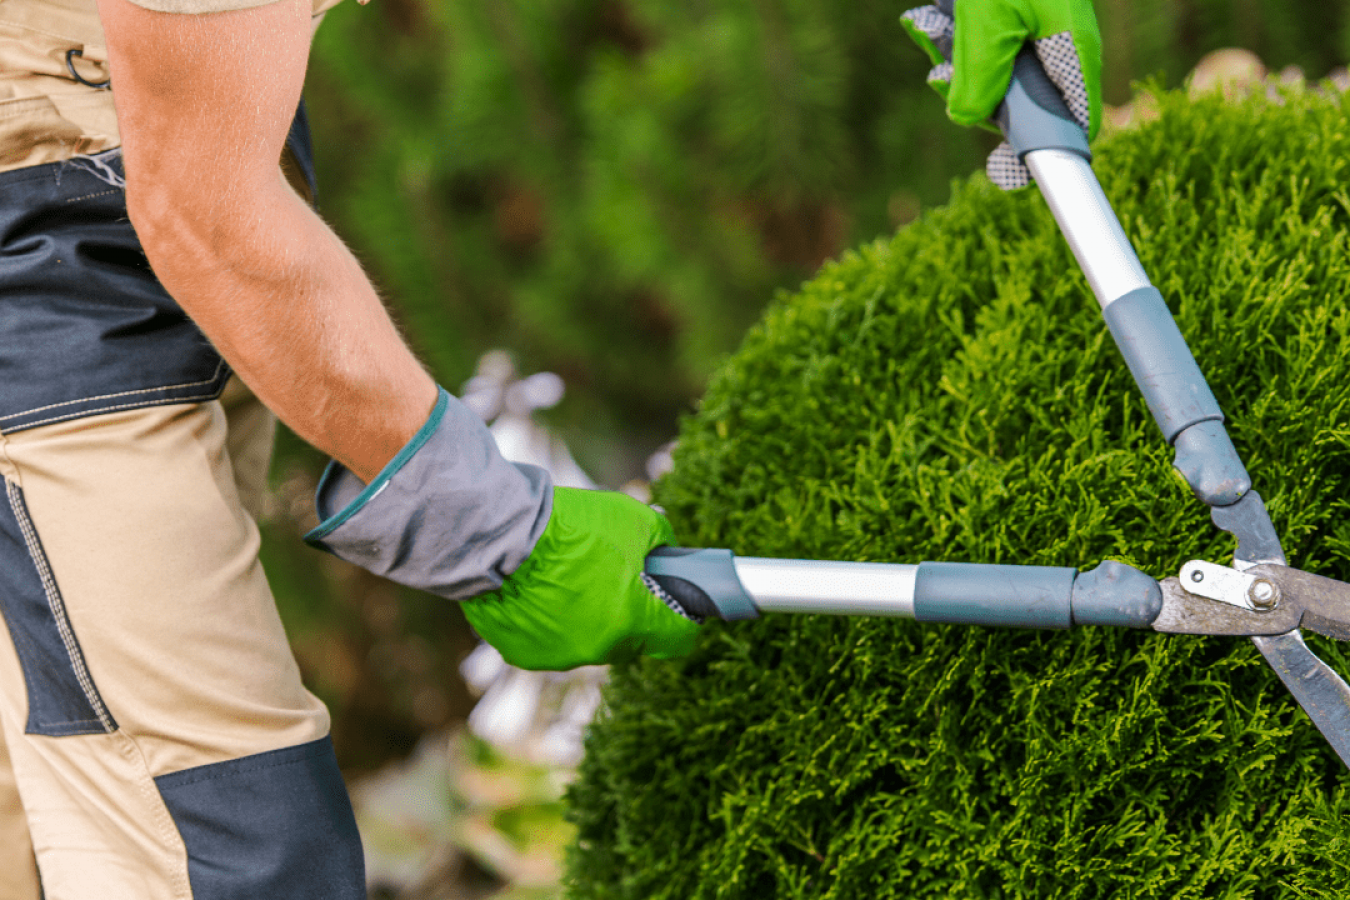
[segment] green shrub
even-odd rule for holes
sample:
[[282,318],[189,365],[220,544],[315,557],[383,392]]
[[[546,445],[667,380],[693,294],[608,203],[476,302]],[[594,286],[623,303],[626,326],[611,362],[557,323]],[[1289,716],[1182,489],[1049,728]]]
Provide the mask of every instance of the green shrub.
[[[568,863],[575,898],[1134,898],[1344,897],[1350,850],[1345,770],[1248,641],[1098,629],[1039,632],[925,625],[899,620],[782,616],[706,628],[694,656],[681,663],[646,663],[617,670],[569,804],[580,836]],[[949,206],[828,266],[796,295],[781,297],[713,381],[698,413],[683,425],[675,470],[657,491],[687,545],[729,546],[742,555],[913,562],[925,559],[1094,567],[1103,558],[1123,559],[1161,577],[1191,558],[1227,561],[1233,548],[1182,484],[1044,202],[1034,190],[1004,195],[980,177],[958,187]],[[1269,506],[1293,565],[1350,580],[1350,255],[1350,102],[1311,93],[1235,104],[1162,95],[1159,119],[1101,142],[1095,167],[1146,268],[1169,301],[1229,420],[1230,431]],[[1347,674],[1350,656],[1311,635],[1314,650]]]

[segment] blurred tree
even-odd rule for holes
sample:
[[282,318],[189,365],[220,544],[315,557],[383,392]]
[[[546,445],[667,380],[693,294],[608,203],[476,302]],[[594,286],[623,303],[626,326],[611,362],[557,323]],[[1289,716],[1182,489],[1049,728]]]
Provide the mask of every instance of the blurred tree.
[[775,289],[794,285],[850,242],[888,230],[946,195],[948,178],[977,166],[988,138],[946,126],[940,105],[924,86],[925,60],[905,43],[893,4],[867,0],[837,10],[810,0],[746,0],[689,5],[637,0],[472,0],[446,4],[383,0],[367,9],[337,9],[319,32],[310,80],[325,209],[387,288],[415,341],[439,377],[454,386],[464,379],[478,354],[492,345],[515,349],[526,368],[548,368],[563,374],[571,393],[556,419],[598,479],[615,484],[633,475],[644,454],[668,437],[716,359],[729,351]]
[[1220,48],[1238,47],[1253,51],[1273,71],[1295,64],[1311,78],[1321,78],[1350,59],[1350,5],[1344,0],[1096,0],[1103,32],[1105,90],[1107,102],[1120,104],[1129,98],[1132,81],[1160,75],[1166,87],[1176,86],[1204,54]]

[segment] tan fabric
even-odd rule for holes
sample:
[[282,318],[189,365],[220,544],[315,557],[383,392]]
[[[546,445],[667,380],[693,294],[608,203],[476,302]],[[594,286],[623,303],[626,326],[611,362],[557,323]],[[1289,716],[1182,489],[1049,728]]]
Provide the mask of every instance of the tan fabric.
[[188,897],[185,852],[152,779],[159,775],[313,741],[329,733],[328,711],[303,686],[257,557],[258,531],[241,498],[241,486],[255,504],[261,495],[272,430],[271,418],[241,387],[231,389],[229,416],[220,402],[171,405],[81,419],[0,436],[0,474],[21,488],[95,685],[120,729],[112,734],[47,737],[25,735],[26,693],[12,640],[0,639],[0,714],[49,900],[153,900]]
[[84,54],[71,60],[82,77],[97,84],[108,77],[104,39],[94,0],[0,0],[0,171],[94,153],[117,146],[119,141],[112,95],[107,91],[99,91],[77,83],[66,68],[66,52],[74,50]]
[[[67,66],[67,55],[72,49],[79,52],[70,62],[83,80],[97,84],[109,79],[106,46],[95,0],[0,0],[0,171],[63,160],[118,147],[120,142],[112,91],[94,89],[75,80]],[[169,12],[209,12],[260,6],[277,0],[131,0],[147,8]],[[312,0],[313,13],[317,18],[341,0]]]
[[[39,900],[40,896],[32,846],[29,836],[27,821],[21,804],[10,761],[2,726],[0,726],[0,874],[0,900]],[[8,640],[4,627],[0,622],[0,641]]]
[[150,10],[178,14],[197,14],[230,11],[268,5],[279,0],[129,0],[137,5]]
[[[147,9],[163,12],[179,14],[197,14],[219,12],[258,7],[270,4],[279,0],[129,0],[137,5]],[[318,15],[335,5],[341,0],[314,0],[314,15]]]
[[220,398],[227,421],[227,447],[242,507],[254,519],[261,518],[277,424],[276,416],[263,405],[245,384],[236,376],[228,382]]
[[[25,737],[6,714],[2,722],[6,737],[14,746],[13,763],[28,811],[45,900],[191,900],[186,849],[131,737],[121,733],[70,738]],[[8,679],[18,664],[11,648],[0,649],[0,677]]]

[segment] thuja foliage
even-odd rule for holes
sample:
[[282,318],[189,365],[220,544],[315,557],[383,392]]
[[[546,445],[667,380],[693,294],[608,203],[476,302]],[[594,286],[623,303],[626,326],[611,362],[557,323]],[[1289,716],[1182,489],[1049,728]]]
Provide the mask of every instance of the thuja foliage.
[[[1348,774],[1248,641],[1093,628],[1043,632],[928,625],[898,619],[785,616],[705,627],[695,654],[681,663],[648,662],[616,671],[569,804],[580,835],[568,861],[571,896],[611,900],[813,898],[1343,898],[1350,867]],[[657,492],[686,544],[730,547],[740,555],[906,562],[937,560],[1091,567],[1109,557],[1164,577],[1190,558],[1226,561],[1234,549],[1181,481],[1055,223],[1035,190],[1005,195],[979,176],[958,187],[949,206],[828,266],[796,295],[781,297],[714,378],[697,414],[684,423],[674,470]],[[1235,103],[1162,94],[1157,120],[1101,141],[1094,166],[1146,268],[1169,302],[1227,415],[1230,432],[1269,507],[1293,566],[1350,580],[1350,101],[1308,94]],[[1339,671],[1350,674],[1350,655],[1313,635],[1308,642]]]

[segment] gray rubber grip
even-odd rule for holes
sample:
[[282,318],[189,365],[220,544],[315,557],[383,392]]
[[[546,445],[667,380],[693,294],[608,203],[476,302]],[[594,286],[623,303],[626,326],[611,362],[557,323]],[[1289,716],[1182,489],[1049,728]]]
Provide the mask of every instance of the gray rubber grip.
[[645,570],[685,611],[699,618],[719,618],[731,621],[758,618],[759,612],[737,576],[731,550],[661,547],[652,551],[646,559]]
[[923,562],[917,570],[914,602],[915,618],[920,621],[1007,627],[1065,629],[1072,624],[1071,602],[1077,570],[1072,568]]
[[1150,286],[1132,291],[1106,305],[1103,314],[1112,335],[1166,440],[1170,443],[1186,428],[1203,421],[1223,421],[1223,415],[1158,289]]
[[1237,502],[1251,489],[1252,481],[1221,421],[1209,420],[1194,424],[1178,434],[1174,442],[1175,454],[1173,465],[1182,475],[1200,500],[1210,506],[1228,506]]
[[1059,91],[1046,75],[1031,45],[1026,44],[1015,59],[1012,78],[1007,94],[992,117],[1019,158],[1038,150],[1057,149],[1072,152],[1090,160],[1091,156],[1086,135],[1068,109]]
[[1072,593],[1072,617],[1074,625],[1094,625],[1139,628],[1149,628],[1162,610],[1163,596],[1159,583],[1145,573],[1123,563],[1106,561],[1093,570],[1080,574],[1074,583]]

